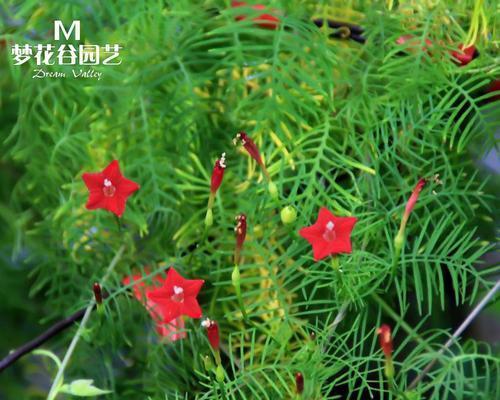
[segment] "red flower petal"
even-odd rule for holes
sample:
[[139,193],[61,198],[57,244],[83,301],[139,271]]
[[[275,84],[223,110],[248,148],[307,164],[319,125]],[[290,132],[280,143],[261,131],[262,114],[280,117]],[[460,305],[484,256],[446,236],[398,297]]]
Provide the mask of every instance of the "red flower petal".
[[106,200],[104,195],[102,191],[96,192],[98,191],[94,191],[90,192],[89,197],[86,204],[86,209],[91,210],[101,208],[107,208],[105,207],[106,203],[105,200]]
[[124,177],[121,178],[119,185],[119,192],[126,196],[130,195],[139,189],[140,187],[137,183]]
[[102,188],[104,180],[102,173],[83,173],[82,177],[86,185],[90,192],[94,191],[98,191],[102,193]]
[[196,297],[204,283],[204,280],[185,280],[183,284],[183,285],[185,296]]
[[122,177],[122,175],[120,169],[118,160],[114,160],[102,171],[102,175],[106,178],[110,179],[111,181],[116,180],[115,184],[118,184],[118,182]]
[[185,338],[187,334],[184,330],[185,324],[183,318],[179,317],[167,323],[163,322],[159,322],[157,325],[157,332],[162,336],[167,338],[171,341],[174,341]]
[[184,300],[182,307],[182,311],[183,315],[186,315],[192,318],[201,318],[202,314],[202,311],[195,297],[186,297]]

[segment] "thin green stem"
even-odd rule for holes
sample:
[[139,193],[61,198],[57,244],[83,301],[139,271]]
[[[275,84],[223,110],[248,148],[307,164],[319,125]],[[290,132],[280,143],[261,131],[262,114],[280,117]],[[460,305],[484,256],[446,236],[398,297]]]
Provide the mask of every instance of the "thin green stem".
[[[95,299],[93,294],[92,297],[86,309],[78,329],[69,346],[50,389],[47,399],[49,400],[53,400],[57,394],[60,386],[63,382],[63,377],[65,369],[66,368],[82,334],[85,328],[86,324],[95,305]],[[125,249],[125,245],[122,245],[119,249],[110,263],[101,281],[104,285],[122,256]]]

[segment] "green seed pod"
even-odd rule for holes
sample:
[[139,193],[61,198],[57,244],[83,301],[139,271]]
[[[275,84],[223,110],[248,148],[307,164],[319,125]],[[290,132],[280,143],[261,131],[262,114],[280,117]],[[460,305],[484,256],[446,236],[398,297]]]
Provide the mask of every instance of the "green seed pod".
[[280,214],[283,224],[291,224],[296,221],[297,213],[294,207],[290,206],[287,206],[282,209]]

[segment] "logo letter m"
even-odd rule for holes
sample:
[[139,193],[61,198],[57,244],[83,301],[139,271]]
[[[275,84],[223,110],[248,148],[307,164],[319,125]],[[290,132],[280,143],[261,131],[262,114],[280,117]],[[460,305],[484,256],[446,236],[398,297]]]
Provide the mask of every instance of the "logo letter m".
[[60,32],[62,31],[63,36],[68,40],[70,39],[71,35],[74,31],[75,40],[80,40],[80,21],[78,20],[73,21],[68,31],[67,32],[64,26],[60,20],[55,20],[54,23],[54,40],[60,40]]

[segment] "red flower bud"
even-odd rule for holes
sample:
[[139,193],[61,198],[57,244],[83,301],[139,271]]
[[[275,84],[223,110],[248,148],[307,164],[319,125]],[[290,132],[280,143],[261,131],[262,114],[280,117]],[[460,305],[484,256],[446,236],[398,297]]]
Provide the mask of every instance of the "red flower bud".
[[459,51],[453,51],[452,50],[451,55],[455,60],[456,62],[462,66],[464,66],[471,62],[471,61],[479,55],[479,53],[474,45],[464,48],[464,44],[460,44],[458,47]]
[[390,358],[392,354],[393,349],[391,333],[391,329],[387,324],[383,324],[377,331],[379,335],[379,339],[380,345],[384,353],[386,358]]
[[422,178],[421,178],[416,185],[406,205],[404,215],[404,219],[407,220],[417,201],[420,193],[422,189],[425,185],[426,183],[426,179]]
[[234,260],[236,265],[238,265],[240,260],[240,254],[246,237],[247,227],[246,215],[242,213],[236,217],[237,223],[235,227],[236,239],[236,243]]
[[243,146],[250,155],[258,164],[262,166],[263,164],[261,156],[259,151],[256,145],[250,137],[244,132],[239,132],[233,140],[233,142],[236,146],[239,140]]
[[97,305],[101,305],[102,303],[102,292],[101,287],[99,283],[95,282],[93,285],[93,290],[95,298],[95,301]]
[[296,393],[300,395],[303,393],[304,387],[304,378],[302,374],[303,373],[297,372],[295,375]]
[[249,154],[258,164],[262,169],[264,174],[268,181],[271,181],[269,174],[263,161],[259,151],[256,145],[250,137],[244,132],[239,132],[233,140],[233,144],[236,145],[240,142]]
[[220,159],[217,159],[214,166],[211,178],[211,193],[214,194],[216,193],[222,182],[223,177],[226,166],[225,161],[225,153],[222,153]]
[[219,352],[220,343],[219,328],[217,322],[208,318],[203,321],[202,320],[202,325],[205,329],[206,328],[208,340],[209,340],[210,344],[214,351]]

